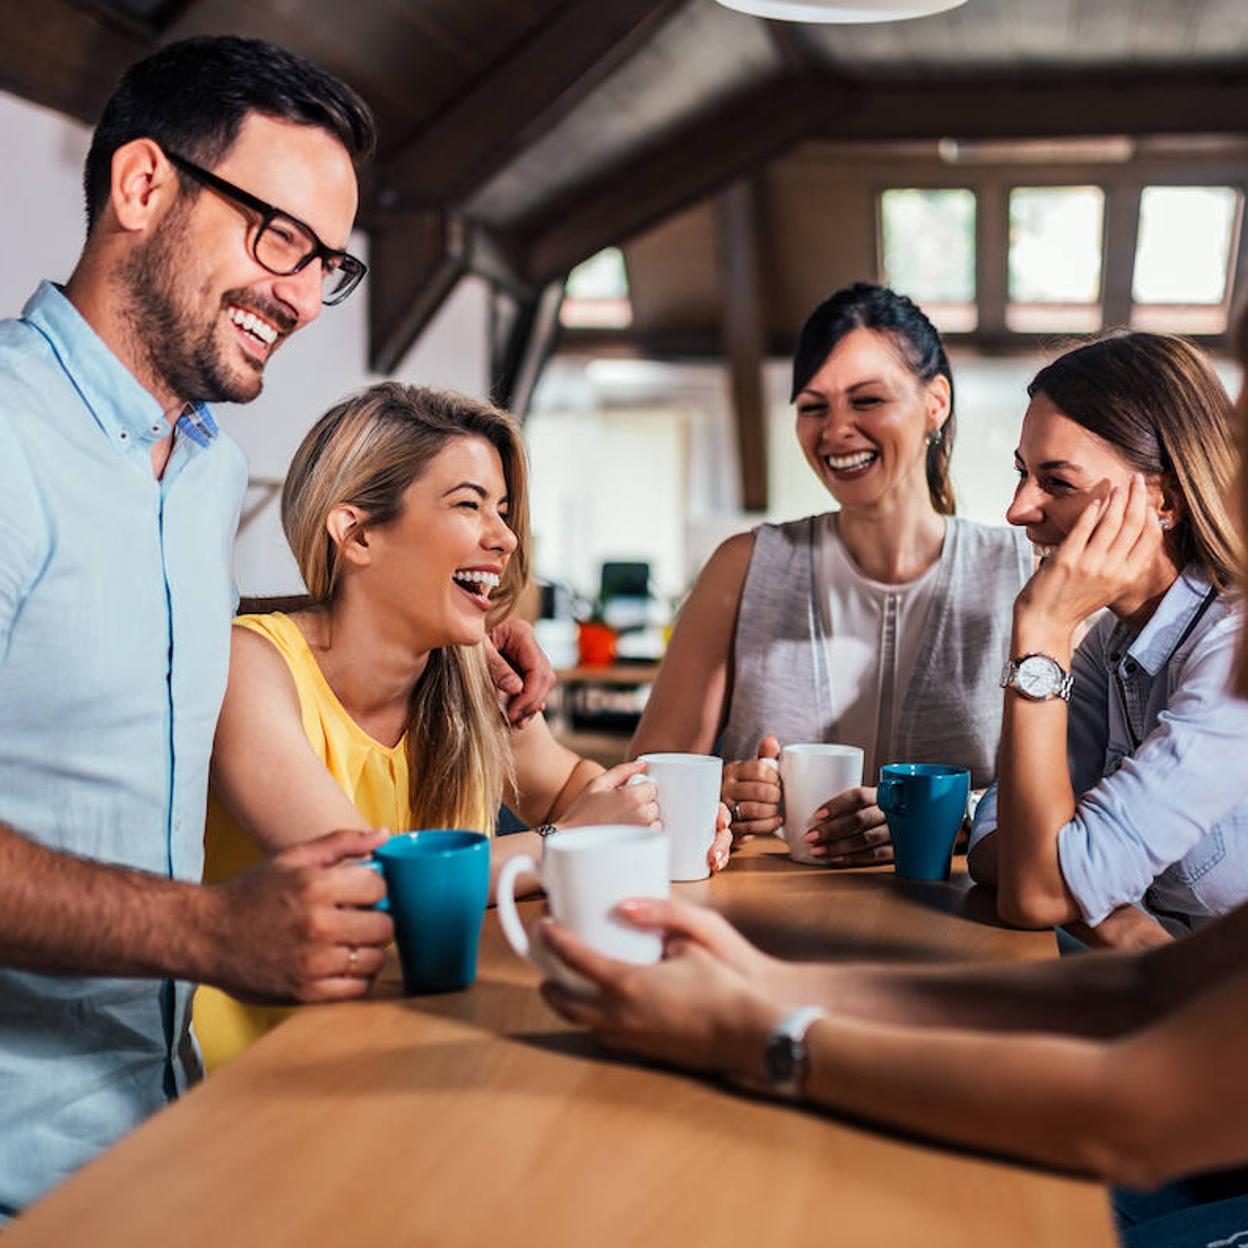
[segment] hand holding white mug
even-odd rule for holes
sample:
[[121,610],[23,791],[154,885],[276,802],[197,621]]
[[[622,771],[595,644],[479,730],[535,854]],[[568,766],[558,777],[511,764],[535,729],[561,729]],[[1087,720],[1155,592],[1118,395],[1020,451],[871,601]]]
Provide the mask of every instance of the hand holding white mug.
[[769,835],[775,833],[783,824],[780,810],[781,792],[778,768],[780,745],[775,735],[766,735],[759,744],[757,758],[725,763],[720,795],[731,816],[731,826],[734,844],[744,841],[755,835]]

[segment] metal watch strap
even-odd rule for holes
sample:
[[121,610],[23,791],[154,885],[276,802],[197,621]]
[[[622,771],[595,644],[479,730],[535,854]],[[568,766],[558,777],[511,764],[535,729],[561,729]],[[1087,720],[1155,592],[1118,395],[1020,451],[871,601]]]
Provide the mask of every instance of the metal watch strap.
[[797,1099],[802,1095],[809,1065],[809,1056],[805,1038],[811,1026],[826,1015],[826,1010],[817,1006],[803,1006],[793,1010],[780,1021],[767,1037],[764,1050],[764,1068],[770,1090],[789,1099]]
[[531,829],[544,840],[548,837],[558,832],[559,828],[552,823],[543,823]]

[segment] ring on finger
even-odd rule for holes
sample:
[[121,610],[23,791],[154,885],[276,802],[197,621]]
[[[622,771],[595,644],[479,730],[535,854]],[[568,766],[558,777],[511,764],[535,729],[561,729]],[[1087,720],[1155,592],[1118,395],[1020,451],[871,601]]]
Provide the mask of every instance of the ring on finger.
[[347,976],[354,976],[357,970],[359,961],[359,950],[355,945],[348,947],[348,957],[346,971]]
[[731,805],[730,812],[730,822],[734,825],[742,821],[742,817],[739,802],[734,801]]

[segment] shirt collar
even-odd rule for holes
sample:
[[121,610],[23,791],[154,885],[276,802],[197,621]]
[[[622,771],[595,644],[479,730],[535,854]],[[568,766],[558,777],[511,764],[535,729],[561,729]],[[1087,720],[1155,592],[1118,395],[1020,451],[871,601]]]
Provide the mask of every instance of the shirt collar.
[[[22,317],[43,335],[101,429],[119,449],[126,450],[137,444],[148,447],[169,434],[171,428],[159,403],[122,364],[57,286],[44,280],[25,305]],[[219,430],[205,405],[186,405],[177,425],[200,446],[209,446]]]
[[1127,656],[1155,677],[1169,661],[1189,625],[1210,591],[1211,583],[1197,564],[1189,564],[1166,592],[1156,610],[1127,650]]

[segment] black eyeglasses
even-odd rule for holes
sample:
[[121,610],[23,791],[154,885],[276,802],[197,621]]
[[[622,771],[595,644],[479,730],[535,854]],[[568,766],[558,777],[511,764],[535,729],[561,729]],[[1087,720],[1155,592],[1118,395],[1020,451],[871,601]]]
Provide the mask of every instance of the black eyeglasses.
[[275,275],[288,276],[298,273],[318,258],[321,262],[323,278],[322,302],[326,305],[339,304],[357,287],[368,269],[364,263],[347,252],[326,246],[309,226],[292,215],[269,204],[226,180],[173,152],[166,151],[165,155],[176,168],[225,197],[259,215],[260,223],[252,239],[251,252],[258,264]]

